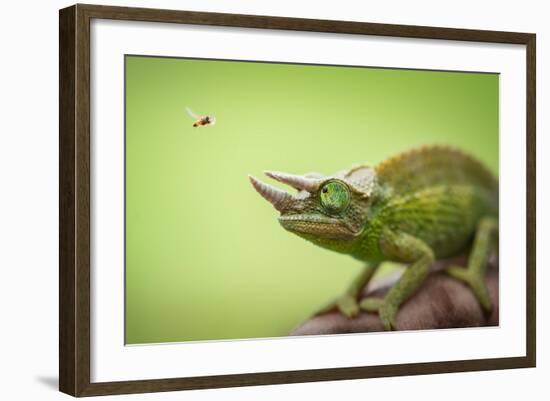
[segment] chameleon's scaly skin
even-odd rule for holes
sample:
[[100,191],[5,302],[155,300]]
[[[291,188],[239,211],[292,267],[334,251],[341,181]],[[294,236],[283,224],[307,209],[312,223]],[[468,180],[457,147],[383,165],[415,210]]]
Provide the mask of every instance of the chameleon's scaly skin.
[[[359,313],[359,307],[368,311],[378,311],[387,330],[395,327],[394,320],[400,305],[407,300],[421,284],[429,269],[430,264],[436,259],[451,256],[463,250],[475,238],[467,268],[453,267],[448,273],[470,285],[484,309],[490,310],[491,305],[483,280],[487,258],[494,245],[498,228],[498,181],[479,161],[457,149],[439,146],[430,146],[409,151],[391,158],[374,167],[360,166],[329,176],[311,174],[299,177],[281,173],[266,173],[271,177],[298,189],[298,195],[291,196],[250,177],[256,189],[282,213],[278,220],[284,228],[324,248],[347,254],[367,263],[365,271],[336,302],[342,312],[351,317]],[[372,276],[378,264],[387,260],[409,264],[409,268],[387,294],[383,300],[367,298],[358,302],[360,291]]]

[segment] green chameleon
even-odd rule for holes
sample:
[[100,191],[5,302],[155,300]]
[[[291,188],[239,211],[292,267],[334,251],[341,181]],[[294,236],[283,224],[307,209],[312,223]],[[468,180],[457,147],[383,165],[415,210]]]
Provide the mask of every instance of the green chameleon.
[[[441,146],[426,146],[399,154],[373,167],[363,164],[327,177],[313,172],[302,176],[276,172],[264,172],[268,176],[299,191],[293,195],[262,182],[251,176],[249,178],[256,191],[280,212],[279,222],[285,229],[322,247],[351,256],[366,263],[364,270],[353,282],[347,291],[334,302],[340,311],[349,318],[356,316],[360,310],[378,313],[386,330],[395,329],[395,318],[400,307],[420,286],[428,273],[430,266],[436,259],[449,257],[464,251],[472,243],[467,267],[452,266],[447,269],[447,273],[469,285],[484,310],[489,312],[492,307],[484,276],[491,251],[496,247],[498,232],[498,180],[479,161],[457,149]],[[370,297],[359,299],[362,290],[383,260],[407,264],[408,268],[383,298]]]

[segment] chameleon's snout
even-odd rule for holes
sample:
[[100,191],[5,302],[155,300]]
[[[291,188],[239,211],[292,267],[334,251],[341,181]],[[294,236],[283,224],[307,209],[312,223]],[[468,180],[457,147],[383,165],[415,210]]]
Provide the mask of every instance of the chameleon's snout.
[[355,233],[345,224],[341,220],[321,215],[297,214],[296,215],[282,216],[279,217],[279,222],[286,230],[302,236],[313,236],[316,238],[336,239],[347,240],[355,238]]

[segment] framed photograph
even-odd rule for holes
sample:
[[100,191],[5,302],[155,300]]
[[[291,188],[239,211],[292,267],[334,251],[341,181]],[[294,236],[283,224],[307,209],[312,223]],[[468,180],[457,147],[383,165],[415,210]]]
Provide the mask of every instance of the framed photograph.
[[515,368],[535,366],[535,34],[87,5],[75,5],[60,12],[60,390],[74,396],[85,396]]

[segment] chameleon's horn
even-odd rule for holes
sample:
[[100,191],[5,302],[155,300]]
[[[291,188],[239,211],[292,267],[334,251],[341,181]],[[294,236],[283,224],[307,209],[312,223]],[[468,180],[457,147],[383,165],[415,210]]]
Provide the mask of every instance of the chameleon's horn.
[[261,182],[254,177],[249,175],[249,179],[251,183],[258,193],[265,199],[273,205],[276,210],[281,211],[285,203],[292,199],[292,196],[284,191],[267,184]]
[[304,190],[308,192],[312,193],[318,190],[320,185],[324,181],[321,179],[302,176],[279,172],[265,171],[264,173],[268,176],[278,181],[289,185],[296,189],[300,190]]

